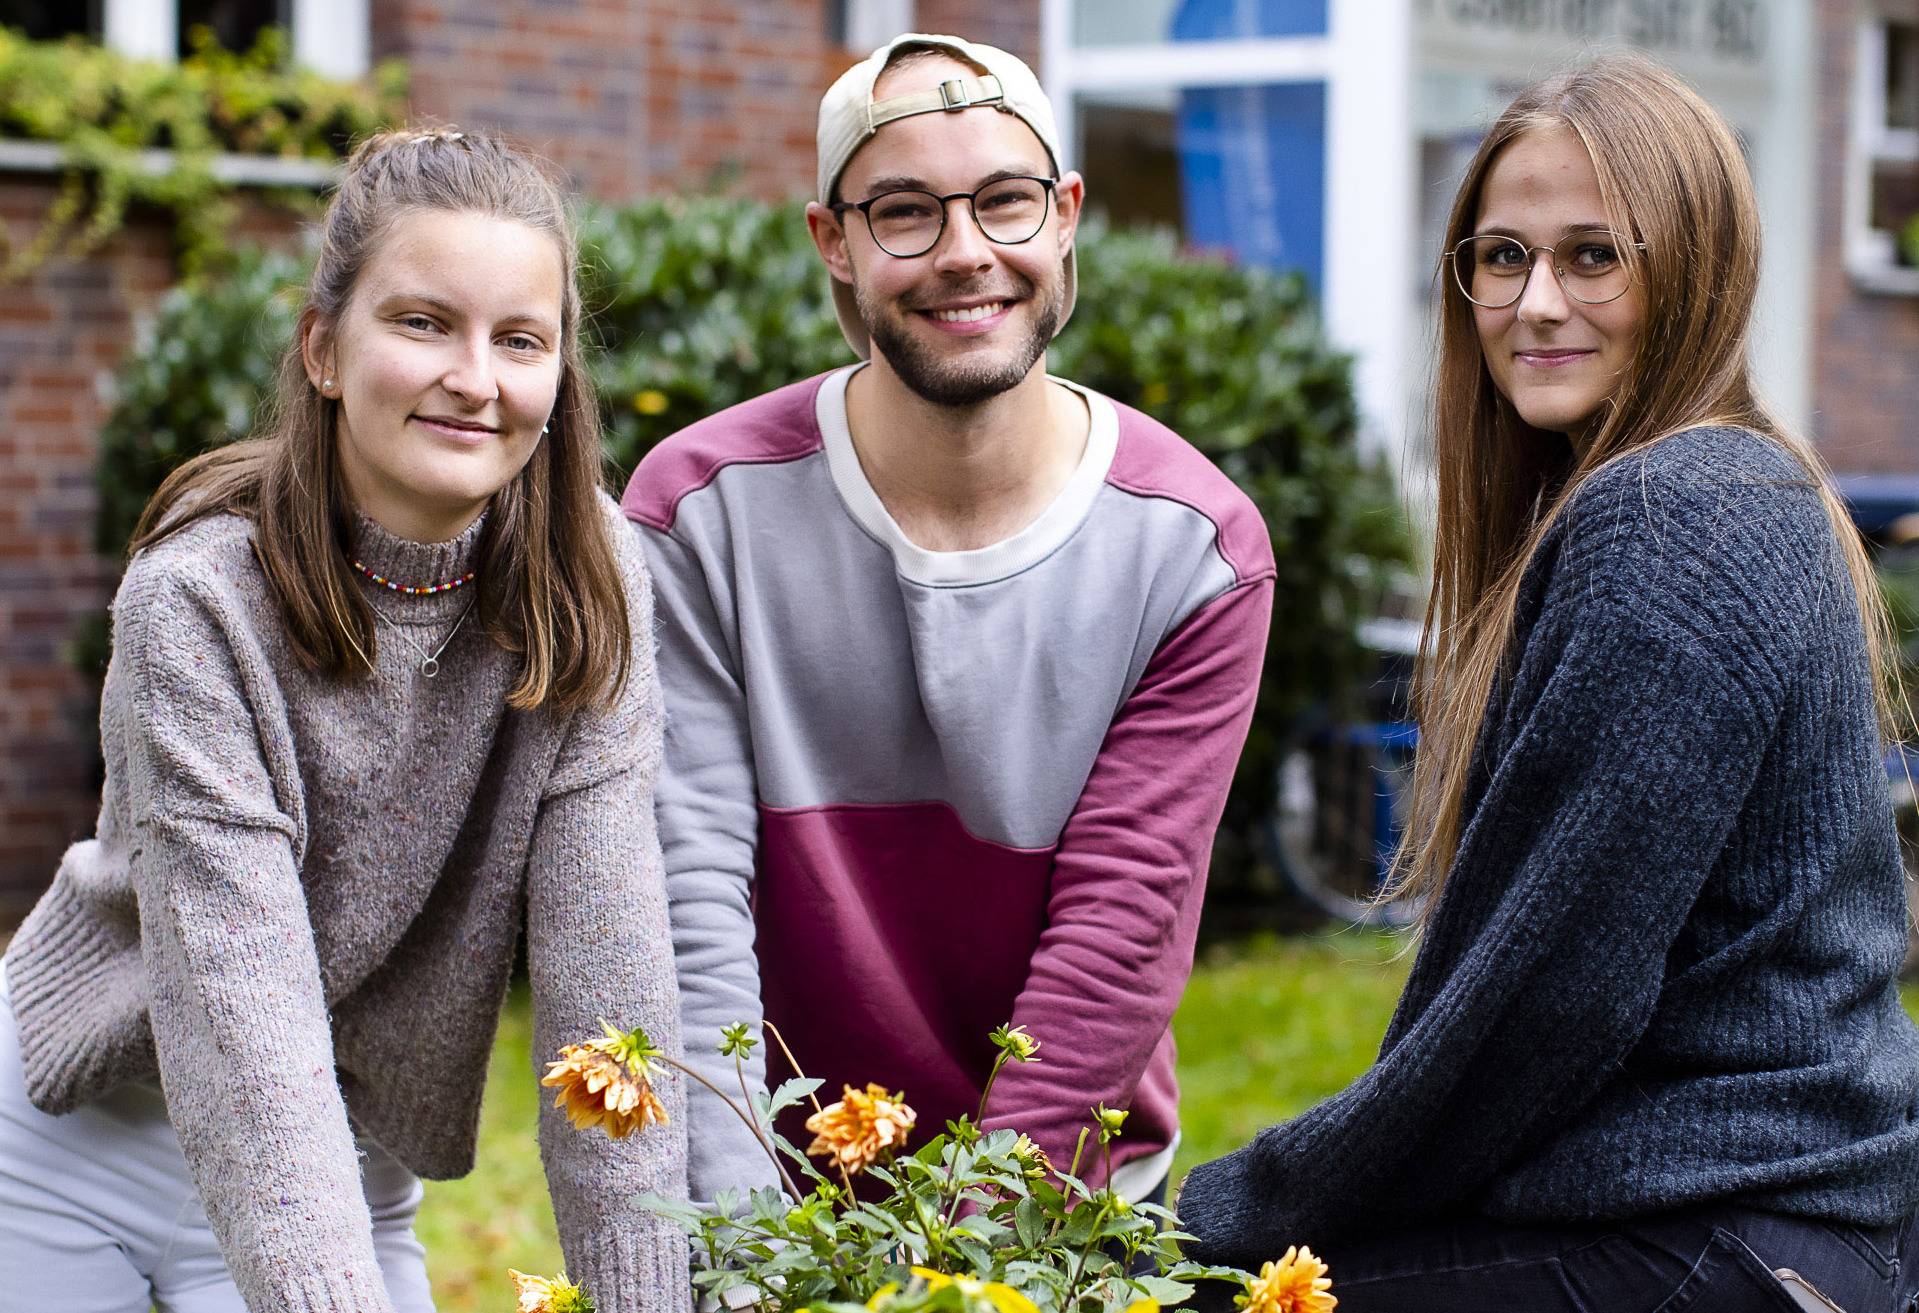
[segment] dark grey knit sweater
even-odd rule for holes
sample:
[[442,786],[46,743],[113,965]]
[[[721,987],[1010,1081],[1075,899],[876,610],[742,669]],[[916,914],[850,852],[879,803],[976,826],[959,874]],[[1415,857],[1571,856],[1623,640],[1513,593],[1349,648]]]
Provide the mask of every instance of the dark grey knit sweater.
[[1741,430],[1696,429],[1594,475],[1543,546],[1520,595],[1511,677],[1496,691],[1479,743],[1460,848],[1376,1065],[1345,1092],[1189,1174],[1178,1206],[1202,1258],[1254,1266],[1297,1242],[1322,1247],[1407,1226],[1479,1215],[1517,1224],[1614,1220],[1718,1200],[1862,1224],[1888,1224],[1919,1202],[1919,1033],[1901,1010],[1894,983],[1905,945],[1905,907],[1858,609],[1814,484],[1777,446]]

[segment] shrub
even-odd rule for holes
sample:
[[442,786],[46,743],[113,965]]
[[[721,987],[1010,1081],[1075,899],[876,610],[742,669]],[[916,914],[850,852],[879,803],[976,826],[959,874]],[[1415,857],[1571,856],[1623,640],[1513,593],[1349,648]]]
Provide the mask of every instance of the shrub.
[[[205,27],[197,27],[192,54],[177,62],[142,60],[85,40],[35,41],[0,27],[0,137],[59,144],[66,164],[60,196],[32,239],[0,261],[0,278],[17,278],[37,267],[62,241],[70,259],[86,254],[118,229],[132,203],[158,207],[172,216],[183,263],[191,268],[224,255],[226,231],[234,218],[233,185],[215,174],[214,156],[229,153],[332,162],[342,158],[351,141],[399,119],[404,109],[406,71],[394,62],[380,65],[371,85],[331,79],[291,65],[287,35],[278,28],[266,29],[249,52],[224,51]],[[142,152],[155,149],[173,152],[171,168],[148,169]],[[279,199],[310,206],[311,193],[280,192]]]
[[[1079,306],[1051,356],[1052,369],[1152,414],[1194,442],[1248,493],[1270,526],[1278,570],[1274,622],[1255,726],[1228,807],[1229,829],[1241,829],[1270,805],[1282,729],[1308,703],[1337,698],[1359,662],[1353,631],[1409,556],[1409,540],[1384,466],[1360,459],[1348,359],[1327,347],[1302,280],[1181,255],[1168,233],[1114,231],[1094,222],[1082,233]],[[707,414],[852,359],[832,313],[826,282],[796,208],[700,197],[590,210],[583,216],[583,284],[596,345],[590,369],[606,407],[608,464],[622,478],[655,442]],[[274,293],[297,282],[302,267],[289,257],[252,254],[233,277],[175,291],[121,371],[118,401],[104,434],[102,548],[120,551],[141,505],[174,463],[246,430],[291,326],[291,304]]]

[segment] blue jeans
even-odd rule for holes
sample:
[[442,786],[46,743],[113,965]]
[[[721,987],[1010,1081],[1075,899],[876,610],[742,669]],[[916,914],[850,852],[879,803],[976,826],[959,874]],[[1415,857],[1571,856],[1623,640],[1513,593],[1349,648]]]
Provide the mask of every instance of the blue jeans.
[[1792,1313],[1799,1308],[1773,1271],[1792,1268],[1844,1313],[1919,1313],[1919,1247],[1911,1249],[1916,1218],[1885,1228],[1864,1228],[1736,1207],[1715,1206],[1623,1223],[1566,1227],[1514,1227],[1478,1220],[1328,1247],[1326,1254],[1340,1313],[1441,1313],[1516,1310],[1541,1313]]

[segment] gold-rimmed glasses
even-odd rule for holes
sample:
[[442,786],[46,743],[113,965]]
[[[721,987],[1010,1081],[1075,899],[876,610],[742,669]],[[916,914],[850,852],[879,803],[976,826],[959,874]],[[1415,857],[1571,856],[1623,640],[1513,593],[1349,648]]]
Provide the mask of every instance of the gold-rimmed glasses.
[[1441,257],[1452,266],[1455,284],[1469,301],[1484,308],[1499,309],[1514,305],[1524,293],[1536,264],[1534,253],[1547,252],[1553,271],[1567,297],[1586,305],[1606,304],[1625,294],[1634,279],[1625,251],[1646,251],[1646,244],[1628,239],[1609,229],[1586,229],[1569,234],[1552,246],[1529,246],[1507,235],[1478,235],[1463,239]]

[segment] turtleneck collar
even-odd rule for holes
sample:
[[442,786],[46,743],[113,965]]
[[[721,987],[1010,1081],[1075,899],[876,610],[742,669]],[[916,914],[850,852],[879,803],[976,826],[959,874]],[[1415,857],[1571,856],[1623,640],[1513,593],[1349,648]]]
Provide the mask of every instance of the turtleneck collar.
[[[348,511],[347,540],[349,558],[392,583],[419,588],[456,580],[477,568],[479,545],[487,518],[485,512],[456,538],[442,542],[422,543],[398,537],[356,509]],[[426,618],[465,607],[479,581],[433,594],[407,594],[362,577],[360,582],[388,615]]]

